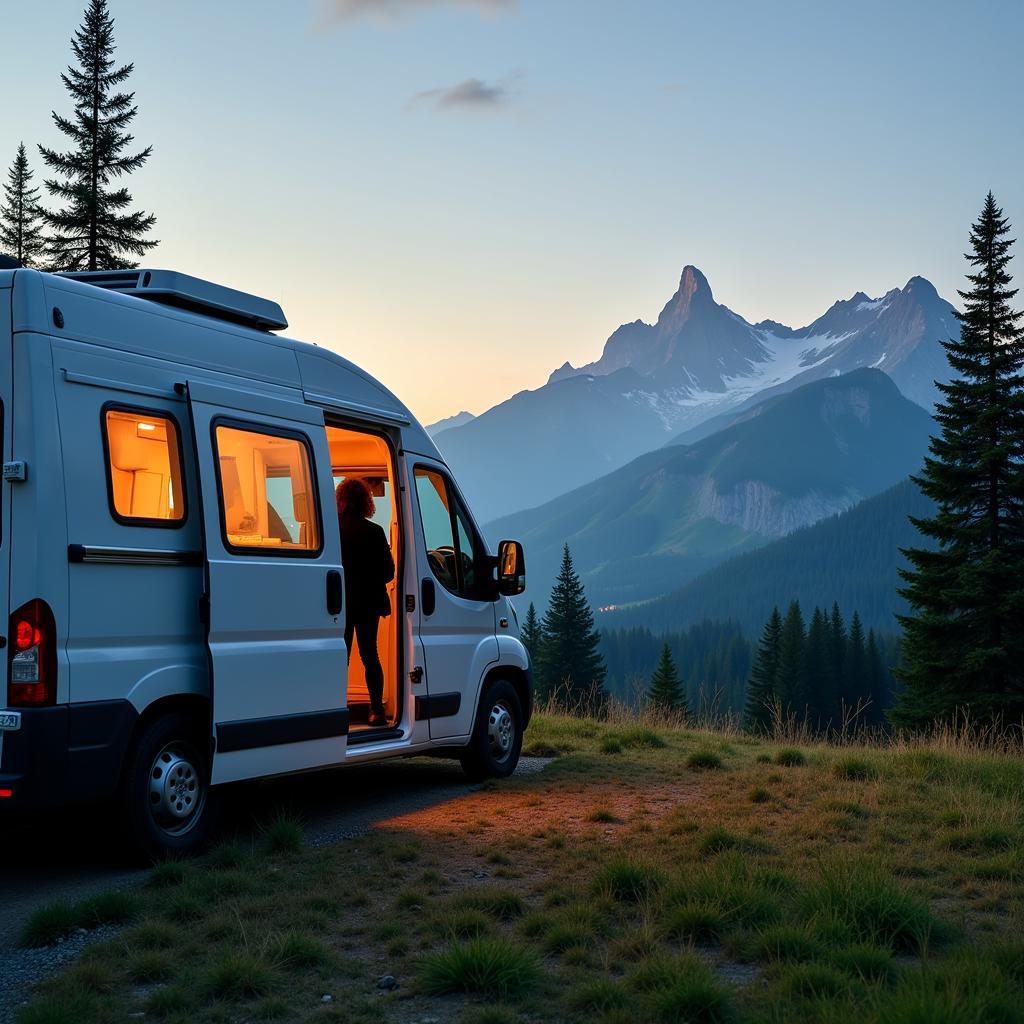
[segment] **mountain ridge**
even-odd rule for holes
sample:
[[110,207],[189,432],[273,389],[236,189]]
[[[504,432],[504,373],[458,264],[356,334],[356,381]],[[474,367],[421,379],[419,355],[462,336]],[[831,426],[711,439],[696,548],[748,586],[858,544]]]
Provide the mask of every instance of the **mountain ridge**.
[[684,267],[678,286],[653,325],[637,320],[622,325],[608,338],[600,359],[576,369],[565,362],[540,388],[521,391],[467,423],[450,427],[438,435],[441,448],[482,522],[536,506],[595,479],[674,439],[698,440],[687,434],[709,421],[750,407],[767,396],[789,392],[809,381],[873,366],[889,374],[907,397],[928,408],[935,397],[934,379],[948,375],[940,340],[956,333],[955,309],[921,276],[872,300],[863,290],[835,303],[812,323],[796,330],[766,319],[755,325],[717,301],[705,276],[693,265]]

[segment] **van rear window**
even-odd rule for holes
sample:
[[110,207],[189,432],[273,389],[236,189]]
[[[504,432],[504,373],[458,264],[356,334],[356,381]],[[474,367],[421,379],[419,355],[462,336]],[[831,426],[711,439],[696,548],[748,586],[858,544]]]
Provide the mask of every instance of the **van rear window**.
[[115,517],[124,522],[135,525],[176,525],[184,519],[185,509],[179,436],[176,421],[163,415],[139,410],[107,408],[104,415],[104,421],[110,498]]
[[317,503],[309,447],[297,437],[264,433],[227,425],[215,427],[223,531],[227,546],[235,550],[256,549],[263,553],[293,553],[318,552],[320,544]]

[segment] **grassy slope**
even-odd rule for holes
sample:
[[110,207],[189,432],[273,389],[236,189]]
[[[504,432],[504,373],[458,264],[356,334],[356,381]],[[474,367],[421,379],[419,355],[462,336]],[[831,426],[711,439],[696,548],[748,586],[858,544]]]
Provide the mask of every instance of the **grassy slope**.
[[[79,963],[54,978],[20,1019],[25,1024],[124,1020],[131,1012],[166,1021],[461,1021],[470,1024],[571,1021],[967,1022],[1024,1020],[1024,829],[1022,760],[947,742],[882,749],[780,744],[725,734],[541,716],[531,726],[527,750],[562,755],[542,773],[475,789],[449,805],[393,819],[366,837],[319,850],[303,849],[295,826],[278,820],[257,844],[223,845],[200,864],[164,864],[134,900],[114,908],[116,918],[134,917],[118,937],[90,949]],[[386,971],[399,979],[394,992],[378,993],[375,980]],[[32,926],[38,940],[48,937],[42,914]]]

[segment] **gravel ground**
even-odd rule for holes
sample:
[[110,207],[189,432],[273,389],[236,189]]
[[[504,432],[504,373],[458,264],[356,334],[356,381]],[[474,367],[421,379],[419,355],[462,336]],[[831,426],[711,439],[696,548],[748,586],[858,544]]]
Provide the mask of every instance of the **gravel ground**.
[[[17,945],[22,928],[37,907],[59,900],[76,901],[102,891],[140,884],[147,872],[131,865],[111,841],[112,823],[92,808],[5,830],[0,842],[0,1017],[0,1024],[12,1024],[32,985],[79,955],[89,943],[107,938],[117,930],[105,928],[76,934],[58,945],[36,950],[19,949]],[[225,829],[253,835],[253,821],[283,810],[303,820],[309,845],[320,847],[359,837],[375,824],[475,792],[480,786],[467,786],[458,763],[437,758],[401,759],[278,780],[232,789],[225,808]],[[515,774],[535,774],[550,763],[550,759],[523,757]]]

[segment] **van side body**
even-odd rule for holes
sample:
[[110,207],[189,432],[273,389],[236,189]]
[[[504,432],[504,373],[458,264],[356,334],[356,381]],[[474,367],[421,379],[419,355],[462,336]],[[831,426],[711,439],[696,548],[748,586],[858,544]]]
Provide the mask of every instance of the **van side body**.
[[[8,675],[0,707],[0,811],[116,797],[141,732],[163,716],[184,716],[208,737],[214,784],[436,750],[463,752],[479,739],[482,696],[499,680],[514,689],[524,729],[532,708],[532,675],[511,602],[494,589],[475,599],[449,593],[434,580],[416,493],[426,472],[441,474],[464,509],[440,452],[405,406],[380,383],[336,353],[283,337],[48,273],[0,270],[0,389],[4,478],[0,511],[0,578],[6,576],[0,626],[37,601],[52,613],[55,675],[49,700],[39,706],[12,706],[12,666],[20,636],[7,637]],[[330,615],[331,591],[341,567],[325,423],[384,438],[393,456],[392,492],[402,533],[397,583],[397,717],[384,734],[349,735],[343,613]],[[294,437],[308,453],[317,493],[295,496],[296,516],[317,516],[320,551],[246,553],[225,529],[224,457],[215,446],[225,430],[248,430],[284,444]],[[147,417],[177,438],[181,465],[173,519],[135,520],[120,515],[112,480],[109,417]],[[478,576],[493,571],[474,524]],[[433,592],[436,609],[423,608]]]

